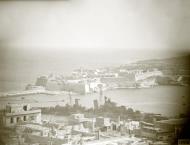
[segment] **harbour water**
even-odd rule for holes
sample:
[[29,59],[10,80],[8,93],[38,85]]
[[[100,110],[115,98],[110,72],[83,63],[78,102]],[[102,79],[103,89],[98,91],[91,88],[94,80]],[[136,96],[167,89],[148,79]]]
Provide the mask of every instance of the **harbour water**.
[[[128,107],[130,107],[134,109],[149,113],[156,113],[164,115],[169,117],[173,117],[178,115],[184,111],[183,104],[183,103],[188,101],[190,97],[189,95],[189,91],[190,87],[170,86],[159,86],[149,89],[126,89],[112,90],[106,91],[104,92],[104,96],[111,98],[111,100],[117,103],[117,105],[124,105]],[[99,96],[96,92],[96,94],[92,94],[82,95],[73,96],[73,100],[75,98],[79,98],[81,104],[87,107],[93,107],[93,100],[99,98]],[[63,116],[49,115],[42,115],[42,118],[46,120],[58,121],[59,122],[63,121],[64,123],[67,119]],[[66,102],[69,102],[69,98],[67,96],[66,98]]]
[[[131,108],[136,109],[144,112],[157,113],[169,116],[173,116],[177,115],[182,112],[183,112],[183,103],[188,101],[190,97],[189,94],[190,87],[174,86],[156,86],[158,87],[143,89],[126,89],[112,90],[104,92],[103,96],[105,96],[111,98],[111,100],[115,102],[119,105],[124,105],[128,107],[133,107]],[[94,99],[98,99],[99,95],[97,94],[90,94],[88,95],[80,96],[76,97],[79,98],[81,103],[85,106],[93,106],[93,104],[92,100]]]
[[[189,93],[190,87],[180,86],[158,86],[153,88],[139,89],[121,89],[104,91],[103,93],[103,97],[105,96],[109,98],[113,101],[116,102],[118,106],[122,105],[133,108],[135,110],[139,110],[145,112],[153,113],[157,113],[168,116],[175,116],[182,112],[184,110],[183,103],[190,99],[187,98],[190,98]],[[69,95],[67,94],[51,95],[39,94],[35,94],[37,95],[16,96],[7,98],[0,98],[0,104],[3,105],[9,102],[10,103],[27,102],[31,104],[31,106],[38,107],[53,106],[60,105],[64,105],[69,102]],[[76,98],[80,99],[79,102],[82,106],[84,106],[88,108],[93,106],[93,100],[95,99],[99,99],[99,94],[97,93],[92,93],[94,94],[78,95],[72,95],[72,99],[74,104],[74,99]]]

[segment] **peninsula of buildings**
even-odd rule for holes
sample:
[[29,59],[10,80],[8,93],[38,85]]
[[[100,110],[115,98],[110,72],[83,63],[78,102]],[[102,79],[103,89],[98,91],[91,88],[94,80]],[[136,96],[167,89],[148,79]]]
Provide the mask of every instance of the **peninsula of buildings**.
[[106,67],[102,68],[90,69],[81,68],[73,70],[69,76],[65,76],[62,74],[57,74],[42,75],[36,78],[35,84],[29,84],[25,87],[25,91],[19,92],[8,93],[4,93],[0,94],[1,97],[18,96],[22,95],[39,94],[45,94],[49,95],[58,94],[61,92],[69,92],[79,94],[86,94],[91,93],[98,92],[102,89],[103,90],[118,89],[132,89],[151,88],[160,85],[167,85],[190,86],[190,71],[189,64],[190,56],[185,56],[181,57],[159,60],[151,60],[139,61],[132,63],[115,67]]
[[53,93],[61,91],[73,92],[74,93],[83,94],[97,92],[101,89],[105,90],[112,89],[125,89],[123,88],[131,89],[150,88],[159,85],[175,85],[186,86],[190,85],[190,70],[188,62],[189,56],[184,57],[174,58],[163,60],[154,60],[140,61],[116,67],[109,67],[93,69],[86,69],[84,68],[76,69],[72,72],[70,76],[64,76],[61,74],[52,74],[45,76],[39,76],[36,80],[35,84],[32,85],[30,84],[26,86],[26,90],[37,92],[41,91],[41,93]]

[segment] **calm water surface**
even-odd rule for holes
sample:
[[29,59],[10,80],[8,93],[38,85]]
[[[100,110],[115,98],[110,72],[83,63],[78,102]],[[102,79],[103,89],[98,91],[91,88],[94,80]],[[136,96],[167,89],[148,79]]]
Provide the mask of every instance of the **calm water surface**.
[[[190,87],[170,86],[159,86],[154,88],[146,89],[128,89],[112,90],[106,91],[102,94],[110,99],[115,102],[116,102],[118,106],[120,105],[124,105],[128,107],[145,112],[156,113],[158,113],[169,116],[173,116],[177,115],[183,111],[185,107],[182,107],[182,105],[185,101],[187,103],[188,98],[190,98],[189,94]],[[31,104],[31,106],[38,107],[49,106],[64,105],[69,102],[69,97],[67,94],[63,94],[51,96],[52,95],[37,94],[39,95],[32,95],[22,96],[7,98],[0,98],[0,101],[1,105],[4,105],[9,102],[9,103],[16,102],[27,102]],[[95,99],[99,99],[99,94],[97,93],[93,93],[95,94],[79,95],[73,95],[72,97],[73,103],[75,98],[79,98],[80,99],[79,103],[84,106],[90,108],[88,107],[93,107],[93,100]]]
[[[182,103],[187,102],[190,92],[189,94],[190,87],[170,86],[159,86],[149,89],[127,89],[113,90],[105,92],[104,91],[104,96],[110,97],[112,101],[117,102],[118,105],[124,105],[139,110],[146,112],[156,113],[160,113],[164,115],[171,116],[175,115],[183,111],[184,107],[182,107]],[[93,106],[93,104],[92,100],[96,99],[98,98],[98,94],[90,94],[92,95],[79,96],[76,98],[80,98],[81,105],[82,104],[86,106]],[[181,97],[184,96],[186,97]]]

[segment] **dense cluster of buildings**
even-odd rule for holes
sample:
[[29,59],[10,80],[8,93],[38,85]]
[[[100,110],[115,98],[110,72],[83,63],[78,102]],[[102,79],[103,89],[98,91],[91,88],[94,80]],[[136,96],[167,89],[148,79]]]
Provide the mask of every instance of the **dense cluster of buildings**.
[[[136,145],[147,145],[151,143],[155,145],[160,145],[160,143],[167,145],[171,145],[173,140],[179,136],[181,132],[186,120],[181,118],[177,119],[166,119],[161,116],[156,115],[152,114],[153,122],[148,122],[144,120],[133,120],[129,119],[125,120],[120,118],[120,116],[116,119],[108,117],[98,116],[87,117],[81,113],[76,113],[69,116],[67,121],[59,122],[48,120],[43,120],[41,117],[41,109],[30,108],[30,104],[8,104],[3,111],[1,109],[0,120],[1,126],[0,139],[8,145],[38,145],[72,145],[70,144],[78,145],[93,144],[95,143],[104,145],[108,145],[108,143],[114,143],[117,145],[122,145],[131,144],[135,142]],[[13,131],[15,133],[13,136]],[[9,143],[6,141],[9,140]]]

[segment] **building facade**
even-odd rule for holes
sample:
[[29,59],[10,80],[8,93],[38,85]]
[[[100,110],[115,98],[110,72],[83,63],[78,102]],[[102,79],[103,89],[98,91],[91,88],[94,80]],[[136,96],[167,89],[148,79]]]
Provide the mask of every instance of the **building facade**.
[[1,111],[0,117],[0,121],[1,125],[9,127],[9,126],[13,126],[21,123],[30,122],[37,123],[41,123],[41,110],[39,109],[35,109],[35,110],[31,108],[30,107],[28,104],[22,105],[24,104],[8,104],[5,109]]

